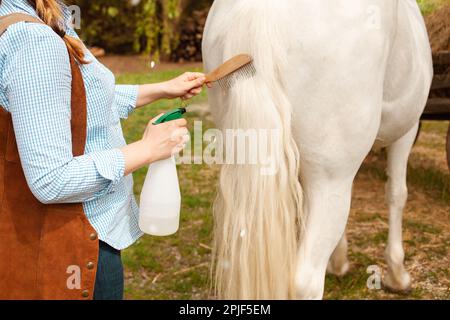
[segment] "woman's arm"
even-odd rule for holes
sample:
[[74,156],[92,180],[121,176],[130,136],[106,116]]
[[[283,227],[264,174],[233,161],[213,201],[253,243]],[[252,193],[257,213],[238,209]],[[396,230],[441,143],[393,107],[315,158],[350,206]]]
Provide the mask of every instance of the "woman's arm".
[[115,92],[115,102],[114,102],[120,118],[126,119],[134,109],[147,105],[164,98],[170,99],[179,97],[183,99],[189,99],[201,93],[204,82],[204,74],[200,73],[186,73],[176,78],[165,82],[151,84],[139,85],[116,85]]
[[105,150],[76,157],[72,155],[71,118],[71,72],[67,49],[63,41],[47,26],[34,24],[24,26],[18,26],[15,31],[20,48],[8,61],[5,71],[5,92],[8,102],[8,110],[11,114],[21,162],[29,187],[38,200],[44,203],[82,202],[94,199],[112,191],[123,176],[125,169],[125,157],[119,149]]
[[138,94],[136,103],[136,107],[138,108],[164,98],[169,99],[178,98],[189,99],[201,93],[203,84],[205,83],[205,75],[202,73],[198,73],[188,72],[178,77],[168,81],[159,83],[142,85],[138,87]]
[[85,202],[112,192],[123,176],[151,162],[166,156],[172,148],[182,142],[182,138],[178,136],[171,144],[161,142],[160,136],[169,137],[182,126],[173,124],[160,126],[151,126],[152,142],[144,138],[130,147],[94,152],[77,157],[72,155],[71,123],[71,73],[67,50],[61,39],[45,26],[29,24],[16,38],[21,47],[9,60],[4,73],[5,95],[8,101],[7,107],[12,116],[15,134],[22,165],[29,187],[38,200],[44,203],[62,203]]

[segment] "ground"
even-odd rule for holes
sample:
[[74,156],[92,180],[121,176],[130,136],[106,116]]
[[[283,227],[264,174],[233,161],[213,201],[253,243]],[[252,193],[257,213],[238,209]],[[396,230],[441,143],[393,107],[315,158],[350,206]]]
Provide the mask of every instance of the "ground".
[[[448,122],[424,122],[422,133],[411,156],[408,185],[410,193],[404,219],[404,241],[406,252],[406,266],[413,278],[413,291],[408,295],[391,294],[381,290],[369,290],[365,284],[370,275],[365,272],[370,265],[377,265],[385,269],[383,254],[387,237],[387,209],[384,203],[385,155],[382,150],[371,153],[365,162],[355,182],[353,202],[348,228],[351,268],[349,274],[342,278],[327,275],[325,299],[450,299],[449,247],[450,243],[450,175],[446,166],[444,148]],[[209,270],[211,249],[212,205],[215,195],[219,168],[215,166],[202,165],[182,165],[178,168],[183,199],[180,231],[172,237],[160,238],[145,236],[130,248],[122,252],[126,271],[126,299],[203,299],[210,298]],[[139,139],[149,119],[159,113],[179,106],[179,100],[161,102],[138,110],[122,123],[128,143]],[[152,71],[145,62],[135,62],[138,73],[121,74],[120,70],[114,69],[114,63],[110,66],[119,73],[118,83],[147,83],[167,79],[185,71],[186,67],[159,65]],[[203,120],[204,129],[212,127],[205,94],[194,100],[187,116],[190,125],[196,120]],[[145,168],[135,173],[135,195],[139,195],[146,172]],[[188,65],[190,70],[197,69],[199,65]],[[133,57],[127,61],[132,64]]]

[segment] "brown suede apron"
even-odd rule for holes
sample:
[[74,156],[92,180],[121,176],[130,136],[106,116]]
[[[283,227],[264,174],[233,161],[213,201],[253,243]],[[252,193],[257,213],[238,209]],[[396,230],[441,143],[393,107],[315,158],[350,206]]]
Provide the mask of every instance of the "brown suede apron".
[[[69,299],[92,299],[94,290],[98,258],[99,242],[97,234],[86,217],[82,204],[56,204],[44,205],[37,200],[28,187],[21,164],[15,137],[11,115],[0,107],[0,299],[48,299],[52,300]],[[72,149],[74,157],[84,154],[87,129],[86,125],[87,119],[86,93],[80,69],[74,58],[70,56],[72,77],[71,116]],[[0,18],[0,37],[10,25],[21,21],[42,23],[39,19],[23,14],[13,14]]]

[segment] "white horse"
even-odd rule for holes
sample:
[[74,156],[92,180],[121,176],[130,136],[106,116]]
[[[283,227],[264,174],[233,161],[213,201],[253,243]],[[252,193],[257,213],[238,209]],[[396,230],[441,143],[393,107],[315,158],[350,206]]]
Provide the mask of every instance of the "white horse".
[[203,46],[205,69],[209,71],[234,55],[247,53],[253,56],[256,73],[251,79],[241,79],[229,90],[215,86],[210,93],[210,104],[219,129],[277,129],[281,132],[279,146],[270,146],[270,152],[281,159],[276,175],[262,175],[258,165],[239,165],[227,164],[222,167],[219,195],[215,205],[215,283],[218,297],[238,299],[283,299],[287,298],[322,299],[326,271],[339,275],[345,274],[349,268],[345,231],[349,213],[353,181],[364,159],[374,145],[387,147],[388,155],[386,196],[389,209],[389,235],[385,255],[389,270],[384,278],[385,286],[397,290],[409,290],[412,281],[404,266],[404,252],[402,244],[402,213],[407,197],[406,175],[408,158],[418,130],[419,119],[426,103],[433,75],[430,45],[422,16],[416,0],[215,0],[207,21]]

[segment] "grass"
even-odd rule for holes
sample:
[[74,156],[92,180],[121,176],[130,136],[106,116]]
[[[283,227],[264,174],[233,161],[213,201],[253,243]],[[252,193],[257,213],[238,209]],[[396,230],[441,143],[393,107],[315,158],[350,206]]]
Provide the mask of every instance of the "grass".
[[447,0],[417,0],[422,11],[424,15],[427,15],[438,9],[445,4],[447,4],[450,2]]
[[[126,290],[126,299],[209,299],[209,272],[211,233],[213,223],[212,214],[212,205],[215,195],[218,168],[205,165],[181,165],[178,169],[183,197],[181,223],[181,228],[176,235],[165,238],[145,236],[134,245],[122,253],[126,276]],[[382,261],[382,249],[387,239],[387,215],[363,208],[356,208],[354,221],[349,221],[356,226],[356,233],[349,237],[350,245],[349,258],[351,262],[351,272],[342,278],[326,275],[325,299],[421,299],[433,297],[434,288],[428,289],[429,282],[434,285],[441,279],[450,279],[450,272],[446,263],[428,266],[428,271],[417,271],[414,281],[423,285],[416,285],[410,295],[391,294],[381,290],[368,290],[366,283],[368,278],[367,267],[379,264],[383,269],[387,268]],[[441,236],[448,232],[428,221],[418,218],[405,217],[404,221],[406,256],[407,267],[419,263],[430,265],[448,258],[448,248],[450,244],[450,236]],[[420,154],[413,154],[408,172],[409,184],[427,197],[429,203],[439,203],[444,207],[450,203],[450,181],[448,172]],[[140,138],[149,120],[159,113],[173,109],[181,105],[179,100],[159,102],[136,111],[128,120],[123,122],[123,128],[128,142],[136,141]],[[449,122],[424,122],[422,128],[425,139],[419,139],[418,146],[426,151],[444,150],[444,140],[432,138],[445,136]],[[167,80],[185,71],[180,69],[149,74],[126,74],[118,77],[118,83],[149,83]],[[365,179],[371,179],[379,185],[387,179],[384,168],[385,154],[376,155],[382,160],[364,166],[361,171]],[[449,0],[417,0],[424,14],[430,14]],[[134,174],[134,193],[139,196],[147,170],[143,168]],[[186,117],[190,123],[201,118],[205,131],[214,125],[195,112],[189,112]],[[191,103],[206,102],[206,95],[202,94]],[[369,225],[370,232],[364,231],[363,225]],[[443,296],[450,298],[449,288]],[[421,250],[421,246],[429,246],[427,250]],[[369,247],[371,254],[365,253]]]
[[[176,235],[165,238],[145,236],[134,245],[123,252],[126,277],[126,298],[131,299],[205,299],[209,297],[209,272],[211,233],[213,223],[212,214],[212,205],[215,195],[218,168],[203,165],[180,165],[178,169],[181,189],[183,195],[181,227]],[[367,290],[366,282],[368,278],[367,267],[382,262],[382,254],[375,255],[366,253],[363,249],[375,246],[382,249],[387,239],[386,215],[367,211],[363,208],[356,209],[356,224],[383,226],[367,235],[363,230],[353,237],[350,251],[351,273],[342,278],[326,275],[326,299],[418,299],[427,297],[424,290],[417,286],[409,296],[388,294],[381,290]],[[446,202],[450,188],[448,175],[437,169],[431,167],[424,167],[420,162],[410,167],[410,183],[430,197],[431,201]],[[179,106],[180,101],[162,101],[135,111],[122,125],[128,142],[132,142],[140,138],[149,119],[160,113]],[[420,251],[420,245],[429,245],[430,241],[442,234],[443,230],[433,224],[416,219],[405,218],[405,229],[410,235],[404,240],[407,247],[407,262]],[[150,74],[127,74],[118,77],[118,83],[147,83],[166,80],[179,74],[185,70],[175,70]],[[386,179],[383,166],[384,156],[379,154],[381,160],[362,167],[362,174],[378,183],[383,183]],[[447,247],[450,243],[450,237],[426,252],[427,260],[442,259],[448,254]],[[424,135],[438,135],[445,134],[445,124],[427,121],[423,126]],[[139,196],[147,170],[143,168],[134,174],[134,193]],[[448,275],[448,270],[444,267],[436,268],[424,274],[428,281]],[[202,118],[195,112],[189,112],[187,118],[189,123]],[[442,145],[419,140],[419,144],[427,144],[432,149]],[[203,94],[192,102],[199,103],[206,100],[207,95]],[[203,118],[203,128],[208,129],[214,125]]]
[[[417,152],[410,157],[408,169],[408,182],[418,187],[431,198],[442,203],[450,203],[450,175],[447,170],[447,164],[441,151],[446,149],[445,140],[440,138],[447,136],[447,131],[450,123],[447,121],[423,121],[420,137],[416,144]],[[381,161],[376,161],[369,166],[363,167],[363,171],[380,180],[386,181],[387,177],[385,167]],[[379,158],[385,162],[386,156],[385,150],[373,152]],[[442,157],[441,166],[437,165],[437,156]]]
[[[123,259],[126,271],[126,287],[125,294],[128,299],[191,299],[208,298],[208,283],[210,252],[209,245],[211,241],[212,215],[211,205],[214,197],[214,187],[217,170],[206,165],[181,165],[178,169],[180,180],[180,185],[183,196],[181,226],[180,231],[172,237],[161,238],[145,236],[130,248],[123,252]],[[180,106],[181,100],[162,101],[135,111],[123,124],[126,139],[128,143],[140,139],[149,120],[158,114]],[[148,74],[126,74],[118,77],[118,82],[124,84],[149,83],[167,80],[187,70],[174,70]],[[145,167],[134,174],[134,191],[137,197],[140,193],[147,171]],[[199,119],[199,115],[194,112],[188,112],[186,118],[190,124]],[[198,103],[206,100],[206,95],[202,94],[191,102]],[[203,120],[204,129],[208,129],[213,124]]]

